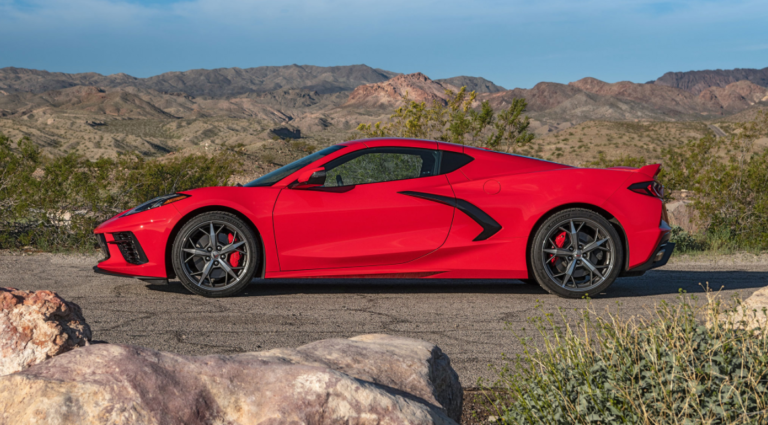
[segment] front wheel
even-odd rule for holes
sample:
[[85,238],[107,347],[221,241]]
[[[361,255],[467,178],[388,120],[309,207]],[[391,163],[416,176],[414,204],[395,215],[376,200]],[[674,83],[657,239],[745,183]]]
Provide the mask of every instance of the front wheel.
[[531,247],[530,258],[534,276],[544,289],[551,293],[568,298],[580,298],[586,295],[593,296],[603,291],[614,282],[621,270],[623,254],[622,244],[616,230],[604,217],[592,211],[583,209],[569,209],[558,213],[547,219],[538,230]]
[[172,257],[174,270],[183,285],[193,293],[209,297],[224,297],[233,295],[245,288],[251,281],[261,257],[258,249],[259,245],[255,235],[248,225],[234,215],[226,212],[209,212],[198,215],[185,224],[179,232],[173,244]]

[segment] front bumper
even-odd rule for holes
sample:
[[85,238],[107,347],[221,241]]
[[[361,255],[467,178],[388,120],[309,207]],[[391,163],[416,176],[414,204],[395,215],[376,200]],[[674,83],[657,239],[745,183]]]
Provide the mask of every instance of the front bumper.
[[173,206],[168,206],[125,217],[117,216],[103,223],[94,230],[105,258],[97,264],[100,270],[119,276],[131,276],[150,277],[156,279],[167,279],[166,250],[170,234],[179,217],[178,213]]
[[153,277],[147,276],[140,276],[130,275],[113,272],[107,271],[98,267],[99,266],[94,266],[93,269],[94,273],[99,274],[117,277],[132,278],[138,279],[148,283],[159,284],[164,284],[168,283],[168,279],[164,278]]

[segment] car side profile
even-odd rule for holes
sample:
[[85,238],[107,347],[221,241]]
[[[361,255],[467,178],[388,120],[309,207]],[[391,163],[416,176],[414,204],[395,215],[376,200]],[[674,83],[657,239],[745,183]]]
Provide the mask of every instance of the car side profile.
[[105,258],[93,269],[97,272],[152,281],[178,278],[190,292],[211,297],[231,296],[246,287],[254,278],[367,278],[516,279],[538,284],[551,293],[568,298],[600,294],[620,276],[635,276],[666,263],[673,250],[662,200],[664,188],[655,180],[660,165],[631,168],[587,169],[478,148],[435,141],[383,138],[345,142],[325,148],[242,186],[202,188],[161,196],[109,219],[94,230]]

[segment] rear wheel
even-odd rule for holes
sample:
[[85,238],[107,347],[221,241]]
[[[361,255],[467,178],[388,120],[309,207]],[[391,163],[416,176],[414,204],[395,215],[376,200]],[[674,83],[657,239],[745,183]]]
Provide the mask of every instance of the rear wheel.
[[233,295],[245,288],[253,278],[258,262],[261,258],[256,237],[250,227],[236,216],[225,212],[208,212],[196,216],[183,226],[175,239],[172,252],[174,270],[183,285],[193,293],[209,297],[224,297]]
[[593,296],[603,291],[614,282],[621,270],[623,251],[618,233],[606,219],[593,211],[581,209],[569,209],[555,214],[544,222],[537,232],[530,253],[530,258],[534,276],[541,286],[549,292],[563,297],[578,298],[588,295]]

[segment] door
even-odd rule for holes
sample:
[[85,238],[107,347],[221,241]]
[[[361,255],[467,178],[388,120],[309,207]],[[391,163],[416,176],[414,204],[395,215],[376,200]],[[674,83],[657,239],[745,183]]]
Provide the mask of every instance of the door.
[[446,177],[438,174],[440,153],[430,149],[384,147],[363,149],[338,158],[326,164],[326,179],[323,187],[283,189],[278,197],[273,214],[276,240],[281,270],[285,271],[387,265],[405,263],[434,251],[444,243],[453,220],[454,207],[404,194],[399,192],[422,192],[453,198],[453,193]]

